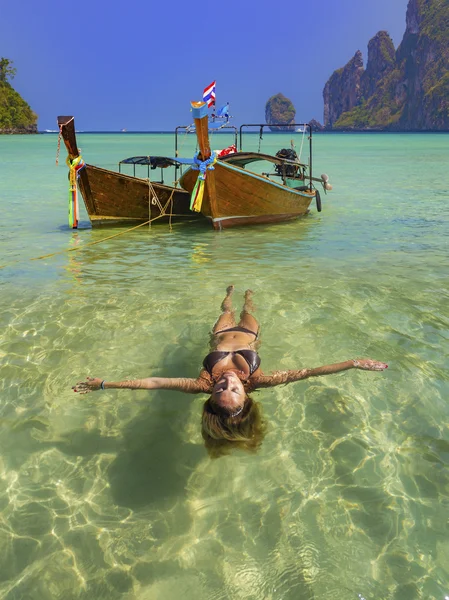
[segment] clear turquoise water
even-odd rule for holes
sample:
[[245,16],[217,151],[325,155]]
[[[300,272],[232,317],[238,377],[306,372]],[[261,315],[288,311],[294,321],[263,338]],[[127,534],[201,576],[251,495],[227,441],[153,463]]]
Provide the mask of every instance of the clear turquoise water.
[[[71,232],[66,225],[67,174],[64,160],[55,168],[56,136],[0,136],[0,264],[10,265],[0,271],[0,596],[6,600],[89,599],[282,600],[442,600],[449,592],[449,432],[448,428],[449,306],[449,185],[446,135],[341,135],[315,136],[315,172],[328,172],[335,190],[323,199],[323,209],[295,223],[215,232],[200,224],[146,227],[83,250],[36,261],[28,259],[106,238],[112,230],[90,230],[85,212],[81,229]],[[238,453],[213,461],[208,458],[199,432],[202,398],[169,392],[113,391],[77,397],[70,387],[88,374],[113,379],[154,375],[195,375],[207,350],[208,334],[227,285],[234,282],[241,298],[246,287],[253,288],[262,327],[261,361],[265,370],[311,367],[364,355],[390,363],[386,373],[349,372],[257,393],[269,430],[258,455]],[[125,156],[174,152],[168,135],[79,135],[79,143],[87,162],[112,167]],[[265,136],[262,148],[271,151],[290,145],[288,136]],[[189,139],[182,148],[187,155],[194,149]]]

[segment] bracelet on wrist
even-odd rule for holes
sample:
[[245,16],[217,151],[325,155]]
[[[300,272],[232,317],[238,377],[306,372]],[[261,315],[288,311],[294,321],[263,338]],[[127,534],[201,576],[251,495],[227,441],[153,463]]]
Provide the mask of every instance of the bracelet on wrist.
[[105,380],[103,380],[100,385],[100,387],[103,391],[105,388],[104,383],[105,385]]

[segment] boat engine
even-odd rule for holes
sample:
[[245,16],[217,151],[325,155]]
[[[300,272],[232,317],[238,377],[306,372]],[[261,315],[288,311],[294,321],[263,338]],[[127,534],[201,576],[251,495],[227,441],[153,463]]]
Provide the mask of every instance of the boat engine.
[[[287,164],[283,165],[279,164],[275,166],[275,170],[278,176],[282,176],[285,174],[286,177],[292,177],[290,178],[298,177],[299,166]],[[285,148],[280,150],[276,153],[276,157],[293,161],[298,161],[298,156],[295,150]]]

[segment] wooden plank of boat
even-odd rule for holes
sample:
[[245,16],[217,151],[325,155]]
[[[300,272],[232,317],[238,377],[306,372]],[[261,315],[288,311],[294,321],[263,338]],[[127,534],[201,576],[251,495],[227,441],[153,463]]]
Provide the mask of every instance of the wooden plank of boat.
[[[190,212],[190,196],[185,190],[154,182],[149,183],[147,179],[136,177],[86,164],[85,168],[79,171],[78,183],[92,226],[141,223],[157,218],[157,221],[164,221],[190,218],[194,219],[201,215]],[[58,122],[63,140],[70,160],[77,158],[80,154],[77,144],[74,119],[72,116],[59,116]],[[165,211],[161,211],[161,206]]]
[[[255,173],[225,161],[217,160],[212,171],[207,171],[204,195],[201,212],[212,221],[213,227],[217,229],[253,224],[273,223],[294,219],[307,213],[309,206],[315,195],[315,190],[299,190],[277,182],[263,175]],[[192,103],[192,110],[194,117],[199,149],[199,159],[205,162],[211,155],[208,133],[208,116],[203,103]],[[198,171],[190,169],[181,177],[180,183],[187,191],[192,192],[198,176]]]

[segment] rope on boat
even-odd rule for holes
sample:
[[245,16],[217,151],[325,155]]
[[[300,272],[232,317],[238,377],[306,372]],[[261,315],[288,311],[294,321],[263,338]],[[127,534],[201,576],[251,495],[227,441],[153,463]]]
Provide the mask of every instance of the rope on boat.
[[261,146],[261,142],[263,139],[263,126],[260,126],[259,136],[258,151],[260,153]]
[[[159,218],[163,216],[169,216],[169,229],[172,229],[173,203],[173,197],[175,190],[175,185],[172,190],[170,195],[165,205],[163,206],[156,193],[150,179],[148,177],[149,193],[149,217],[150,219],[148,223],[151,228],[151,205],[154,205],[158,207],[160,212]],[[170,204],[170,212],[167,212],[167,208]],[[174,182],[176,184],[179,182]]]
[[175,156],[178,157],[183,146],[184,146],[186,139],[187,141],[187,136],[189,132],[190,127],[195,126],[193,125],[188,125],[190,126],[186,127],[181,139],[179,147],[176,151]]
[[299,154],[298,160],[300,163],[301,159],[301,158],[303,147],[305,136],[306,127],[303,127],[302,137],[301,142]]
[[[61,123],[59,126],[59,131],[57,144],[56,161],[56,166],[60,165],[59,164],[59,158],[60,150],[62,135],[62,129],[63,125]],[[65,125],[69,123],[74,120],[74,119],[73,115]]]
[[149,211],[150,225],[151,223],[151,205],[157,206],[159,210],[161,215],[165,213],[164,208],[161,203],[156,193],[152,184],[151,180],[148,177],[149,196]]
[[59,164],[59,160],[60,150],[62,135],[62,125],[59,126],[59,131],[57,143],[56,160],[56,166],[60,165]]

